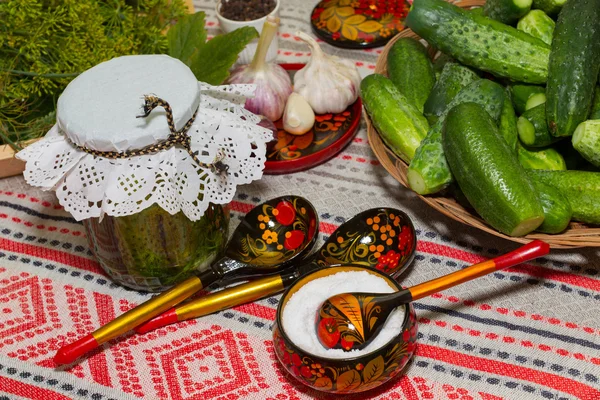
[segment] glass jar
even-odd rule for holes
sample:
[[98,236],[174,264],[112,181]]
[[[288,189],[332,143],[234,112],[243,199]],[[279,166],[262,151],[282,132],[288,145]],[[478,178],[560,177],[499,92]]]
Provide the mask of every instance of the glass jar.
[[26,161],[25,177],[30,184],[55,191],[60,204],[78,221],[84,221],[91,248],[102,267],[115,282],[137,290],[160,291],[208,269],[225,246],[228,235],[229,209],[220,205],[230,202],[237,186],[260,179],[266,156],[266,143],[272,139],[272,132],[257,125],[261,118],[244,109],[242,100],[255,94],[253,85],[225,85],[213,86],[198,81],[189,67],[181,61],[166,55],[131,55],[111,59],[86,70],[70,82],[58,99],[56,109],[56,123],[45,136],[18,153],[19,158]]
[[193,275],[208,269],[223,250],[227,240],[229,219],[229,207],[210,204],[204,215],[197,221],[191,221],[181,211],[173,216],[156,204],[150,207],[132,215],[120,217],[105,215],[101,221],[97,218],[90,218],[83,221],[91,248],[103,269],[117,283],[137,290],[150,291],[162,291],[180,282]]

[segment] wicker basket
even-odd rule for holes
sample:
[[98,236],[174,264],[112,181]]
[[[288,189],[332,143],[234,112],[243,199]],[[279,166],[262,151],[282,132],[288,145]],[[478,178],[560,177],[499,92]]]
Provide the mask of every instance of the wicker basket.
[[[536,239],[544,240],[553,248],[571,248],[600,246],[600,227],[593,227],[572,221],[566,230],[560,234],[553,235],[538,233],[532,233],[523,237],[510,237],[499,232],[486,223],[482,218],[461,206],[454,198],[447,196],[418,196],[426,203],[450,218],[492,234],[515,242],[526,243]],[[408,165],[394,154],[382,141],[372,124],[368,115],[364,113],[367,124],[368,139],[370,145],[376,156],[386,170],[399,182],[404,186],[408,188],[406,176]],[[406,29],[388,42],[377,61],[375,72],[387,76],[387,55],[391,47],[399,38],[406,37],[421,38],[409,29]],[[461,7],[468,8],[482,5],[485,1],[479,0],[465,0],[454,3]],[[433,58],[437,52],[434,48],[429,47],[429,54]]]

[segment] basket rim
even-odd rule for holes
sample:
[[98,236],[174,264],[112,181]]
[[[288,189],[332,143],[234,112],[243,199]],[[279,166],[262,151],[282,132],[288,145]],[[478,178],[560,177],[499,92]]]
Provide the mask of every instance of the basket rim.
[[[559,234],[547,234],[535,232],[519,237],[512,237],[504,234],[494,229],[479,216],[466,209],[452,197],[447,195],[423,196],[415,193],[419,198],[433,208],[456,221],[481,230],[504,239],[519,243],[527,243],[537,239],[545,241],[554,249],[570,249],[588,247],[600,247],[600,227],[592,227],[572,220],[566,230]],[[406,171],[409,165],[394,154],[381,139],[367,113],[363,111],[364,116],[367,126],[367,133],[369,145],[379,161],[389,174],[407,189],[411,191],[406,179]],[[421,40],[421,38],[410,29],[406,28],[389,41],[378,58],[374,72],[387,76],[387,55],[392,45],[399,39],[403,37],[411,37]],[[459,6],[465,8],[483,5],[484,0],[465,0],[454,3]],[[438,51],[429,45],[428,52],[432,59]]]

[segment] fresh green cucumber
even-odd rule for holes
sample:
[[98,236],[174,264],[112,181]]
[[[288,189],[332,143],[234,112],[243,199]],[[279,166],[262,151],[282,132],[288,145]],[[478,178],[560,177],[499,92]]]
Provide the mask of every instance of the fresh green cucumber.
[[545,103],[538,106],[527,111],[520,116],[517,121],[517,128],[519,137],[522,143],[530,147],[545,147],[550,145],[560,139],[550,135],[546,123]]
[[566,170],[566,164],[562,155],[555,149],[551,147],[531,149],[525,147],[519,143],[517,147],[518,160],[523,167],[527,169],[558,170]]
[[361,83],[361,97],[366,110],[382,139],[395,154],[406,162],[410,162],[420,143],[427,134],[429,126],[426,119],[418,110],[399,90],[390,79],[378,74],[372,74],[365,77]]
[[600,86],[596,86],[595,93],[591,108],[589,117],[587,118],[590,119],[594,120],[596,119],[600,119]]
[[600,119],[598,120],[588,120],[581,123],[576,129],[573,135],[572,140],[573,147],[588,161],[594,165],[600,168]]
[[447,117],[443,135],[443,144],[448,163],[461,189],[475,210],[493,227],[501,232],[511,236],[522,236],[536,229],[544,220],[543,210],[532,183],[519,163],[516,154],[501,137],[494,121],[479,104],[471,103],[463,103],[451,109]]
[[543,10],[531,10],[517,22],[517,29],[527,33],[541,40],[550,45],[552,41],[555,24],[554,20],[547,15]]
[[538,93],[530,96],[526,103],[525,108],[526,111],[537,106],[545,103],[547,99],[545,93]]
[[588,117],[600,69],[600,0],[569,0],[562,9],[557,20],[548,66],[547,101],[546,111],[549,131],[554,136],[571,136],[578,125]]
[[483,7],[483,15],[506,24],[512,24],[516,22],[530,10],[532,5],[532,0],[487,0]]
[[558,14],[567,0],[533,0],[533,8],[538,9],[543,11],[550,16],[554,16]]
[[592,224],[600,224],[600,191],[600,172],[566,170],[568,171],[557,171],[527,170],[527,174],[535,181],[539,181],[554,187],[558,189],[568,199],[573,211],[573,219],[582,222]]
[[517,149],[518,141],[517,118],[515,112],[510,96],[508,89],[506,89],[505,92],[505,100],[504,98],[499,124],[499,129],[501,134],[511,149],[515,150]]
[[451,100],[459,93],[461,89],[479,78],[477,74],[467,67],[456,63],[447,63],[444,67],[440,76],[430,93],[424,106],[424,113],[430,124],[434,124],[447,107]]
[[481,105],[486,112],[498,123],[502,109],[502,103],[504,99],[504,89],[496,83],[485,79],[481,79],[471,83],[460,91],[450,103],[438,120],[431,128],[417,150],[414,157],[409,166],[407,174],[407,180],[410,188],[419,194],[423,195],[436,193],[445,188],[452,182],[453,178],[445,157],[442,141],[442,130],[447,114],[453,107],[466,102],[474,102]]
[[421,112],[423,112],[423,106],[435,82],[435,77],[432,64],[424,45],[415,39],[408,37],[403,37],[396,41],[392,46],[387,57],[387,69],[389,77],[403,95]]
[[415,0],[405,21],[406,25],[432,45],[465,64],[498,76],[509,78],[515,81],[530,83],[543,83],[547,81],[550,47],[542,41],[512,27],[463,9],[443,0]]
[[570,204],[568,200],[558,189],[539,181],[533,180],[534,185],[544,213],[544,221],[535,231],[551,234],[556,234],[565,230],[571,220],[573,212]]
[[511,96],[516,113],[520,115],[526,111],[526,104],[529,98],[534,95],[540,93],[545,93],[545,88],[541,86],[529,85],[518,84],[508,87],[510,88]]

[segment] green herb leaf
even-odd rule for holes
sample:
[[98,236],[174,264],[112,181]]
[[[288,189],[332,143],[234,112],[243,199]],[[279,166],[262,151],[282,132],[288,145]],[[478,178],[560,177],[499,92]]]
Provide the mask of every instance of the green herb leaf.
[[57,99],[69,82],[78,74],[102,62],[122,55],[139,54],[163,54],[167,52],[168,41],[165,28],[189,13],[183,0],[113,0],[109,1],[87,0],[68,1],[44,0],[0,0],[0,133],[9,139],[0,138],[0,143],[16,143],[43,136],[55,122],[54,114],[48,114],[55,109]]
[[194,14],[187,15],[179,19],[175,25],[169,29],[167,36],[169,48],[169,55],[180,60],[190,67],[194,56],[205,44],[207,37],[207,33],[205,29],[205,12],[198,12]]
[[259,36],[255,28],[251,27],[242,27],[226,34],[216,36],[210,40],[193,55],[192,61],[189,65],[198,80],[214,85],[222,84],[225,79],[229,76],[229,70],[233,65],[237,59],[238,55],[248,43]]

